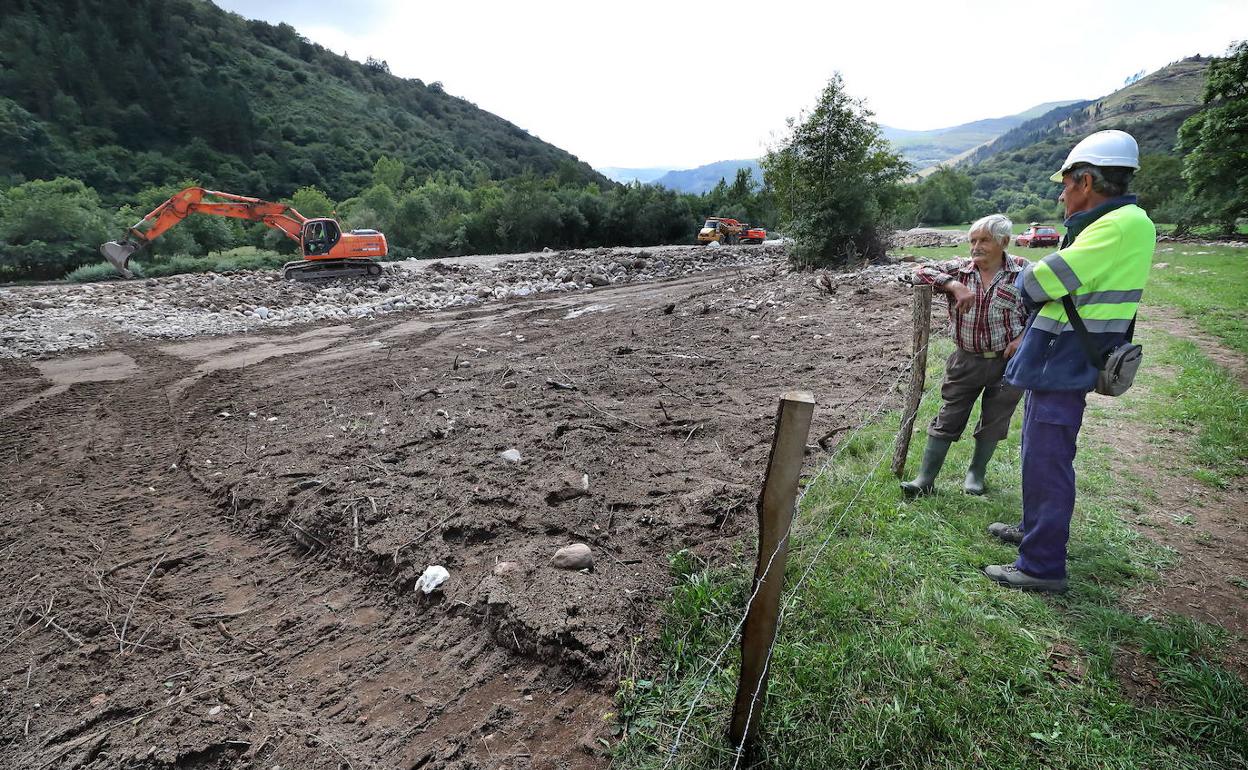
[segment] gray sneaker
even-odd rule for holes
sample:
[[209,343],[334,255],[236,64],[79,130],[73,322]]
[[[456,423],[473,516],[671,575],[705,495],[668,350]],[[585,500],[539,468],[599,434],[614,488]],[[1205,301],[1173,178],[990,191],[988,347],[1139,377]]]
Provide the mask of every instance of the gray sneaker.
[[987,531],[992,535],[1007,543],[1018,545],[1023,541],[1024,534],[1018,525],[1009,525],[999,522],[994,522],[988,526]]
[[1006,565],[990,565],[984,568],[983,573],[991,580],[1016,589],[1057,593],[1063,593],[1068,589],[1067,579],[1046,579],[1034,577],[1020,570],[1010,563]]

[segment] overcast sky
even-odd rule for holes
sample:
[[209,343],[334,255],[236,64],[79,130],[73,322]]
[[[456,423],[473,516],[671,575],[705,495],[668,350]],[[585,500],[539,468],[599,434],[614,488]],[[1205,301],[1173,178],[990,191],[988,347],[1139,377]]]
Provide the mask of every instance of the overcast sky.
[[447,92],[466,99],[596,166],[691,168],[712,161],[758,157],[784,130],[785,120],[812,106],[832,72],[840,70],[852,95],[864,98],[880,123],[906,129],[931,129],[1016,113],[1046,101],[1096,98],[1121,87],[1128,75],[1195,54],[1222,54],[1235,37],[1248,34],[1248,0],[1187,0],[1181,3],[1140,0],[1091,0],[1082,3],[958,2],[863,0],[851,4],[788,1],[696,3],[650,0],[621,3],[543,0],[462,0],[431,3],[418,0],[214,0],[218,5],[249,18],[288,23],[312,41],[361,61],[370,56],[386,60],[395,76],[442,82]]

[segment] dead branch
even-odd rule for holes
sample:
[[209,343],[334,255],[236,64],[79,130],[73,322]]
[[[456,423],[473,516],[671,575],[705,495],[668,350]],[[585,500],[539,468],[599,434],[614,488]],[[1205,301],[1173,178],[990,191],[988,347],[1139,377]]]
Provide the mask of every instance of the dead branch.
[[48,604],[46,608],[39,608],[43,611],[36,617],[43,622],[44,628],[53,628],[62,634],[73,643],[80,647],[85,643],[68,630],[55,622],[55,617],[51,613],[55,596],[48,598]]
[[129,622],[136,604],[145,587],[156,570],[164,559],[166,552],[162,552],[152,566],[144,580],[135,594],[131,602],[122,626],[119,638],[119,654],[125,654],[125,637]]
[[816,440],[818,445],[826,451],[828,448],[828,441],[839,433],[849,430],[853,426],[849,425],[844,425],[832,429]]
[[672,394],[684,399],[697,406],[704,408],[711,405],[705,405],[701,404],[691,397],[686,394],[677,391],[673,389],[653,372],[646,370],[646,373],[660,385],[663,389]]
[[331,742],[326,739],[322,736],[308,731],[307,735],[315,740],[331,749],[336,754],[346,763],[348,770],[353,770],[353,766],[348,757]]
[[224,624],[224,623],[218,620],[215,627],[219,634],[228,640],[245,646],[257,652],[265,652],[261,648],[246,640],[240,639],[230,632]]
[[452,518],[462,512],[457,510],[444,517],[432,526],[410,541],[399,546],[394,550],[393,559],[396,570],[398,566],[398,557],[401,550],[410,546],[414,545],[422,540],[432,532],[440,527]]

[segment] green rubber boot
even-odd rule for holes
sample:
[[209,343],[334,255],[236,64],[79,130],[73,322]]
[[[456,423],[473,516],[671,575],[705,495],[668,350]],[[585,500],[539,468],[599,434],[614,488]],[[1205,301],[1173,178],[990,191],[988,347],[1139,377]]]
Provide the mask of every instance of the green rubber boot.
[[913,480],[899,484],[905,497],[913,497],[929,494],[934,491],[934,482],[945,460],[948,451],[953,441],[928,436],[918,475]]
[[985,480],[987,466],[997,447],[998,441],[981,440],[977,439],[972,460],[964,481],[964,490],[967,494],[980,495],[985,494]]

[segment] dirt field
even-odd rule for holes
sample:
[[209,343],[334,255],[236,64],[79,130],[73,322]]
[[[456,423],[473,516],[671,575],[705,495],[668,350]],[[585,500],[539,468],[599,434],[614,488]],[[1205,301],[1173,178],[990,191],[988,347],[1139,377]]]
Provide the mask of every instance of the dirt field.
[[[0,623],[0,767],[358,768],[598,768],[613,737],[613,690],[631,655],[645,654],[669,580],[668,554],[688,547],[711,559],[738,559],[740,535],[753,527],[753,509],[779,394],[799,387],[817,396],[814,438],[860,420],[886,393],[909,347],[909,298],[884,267],[845,277],[831,296],[818,292],[807,275],[789,275],[777,255],[758,251],[742,266],[523,297],[443,310],[392,312],[277,326],[254,323],[255,311],[235,312],[251,326],[235,334],[174,341],[92,326],[90,342],[68,333],[62,353],[0,360],[0,584],[8,588]],[[556,550],[575,542],[591,546],[592,569],[559,569],[551,562]],[[429,596],[414,587],[428,565],[444,565],[451,578]],[[10,292],[5,313],[25,312],[29,298]]]

